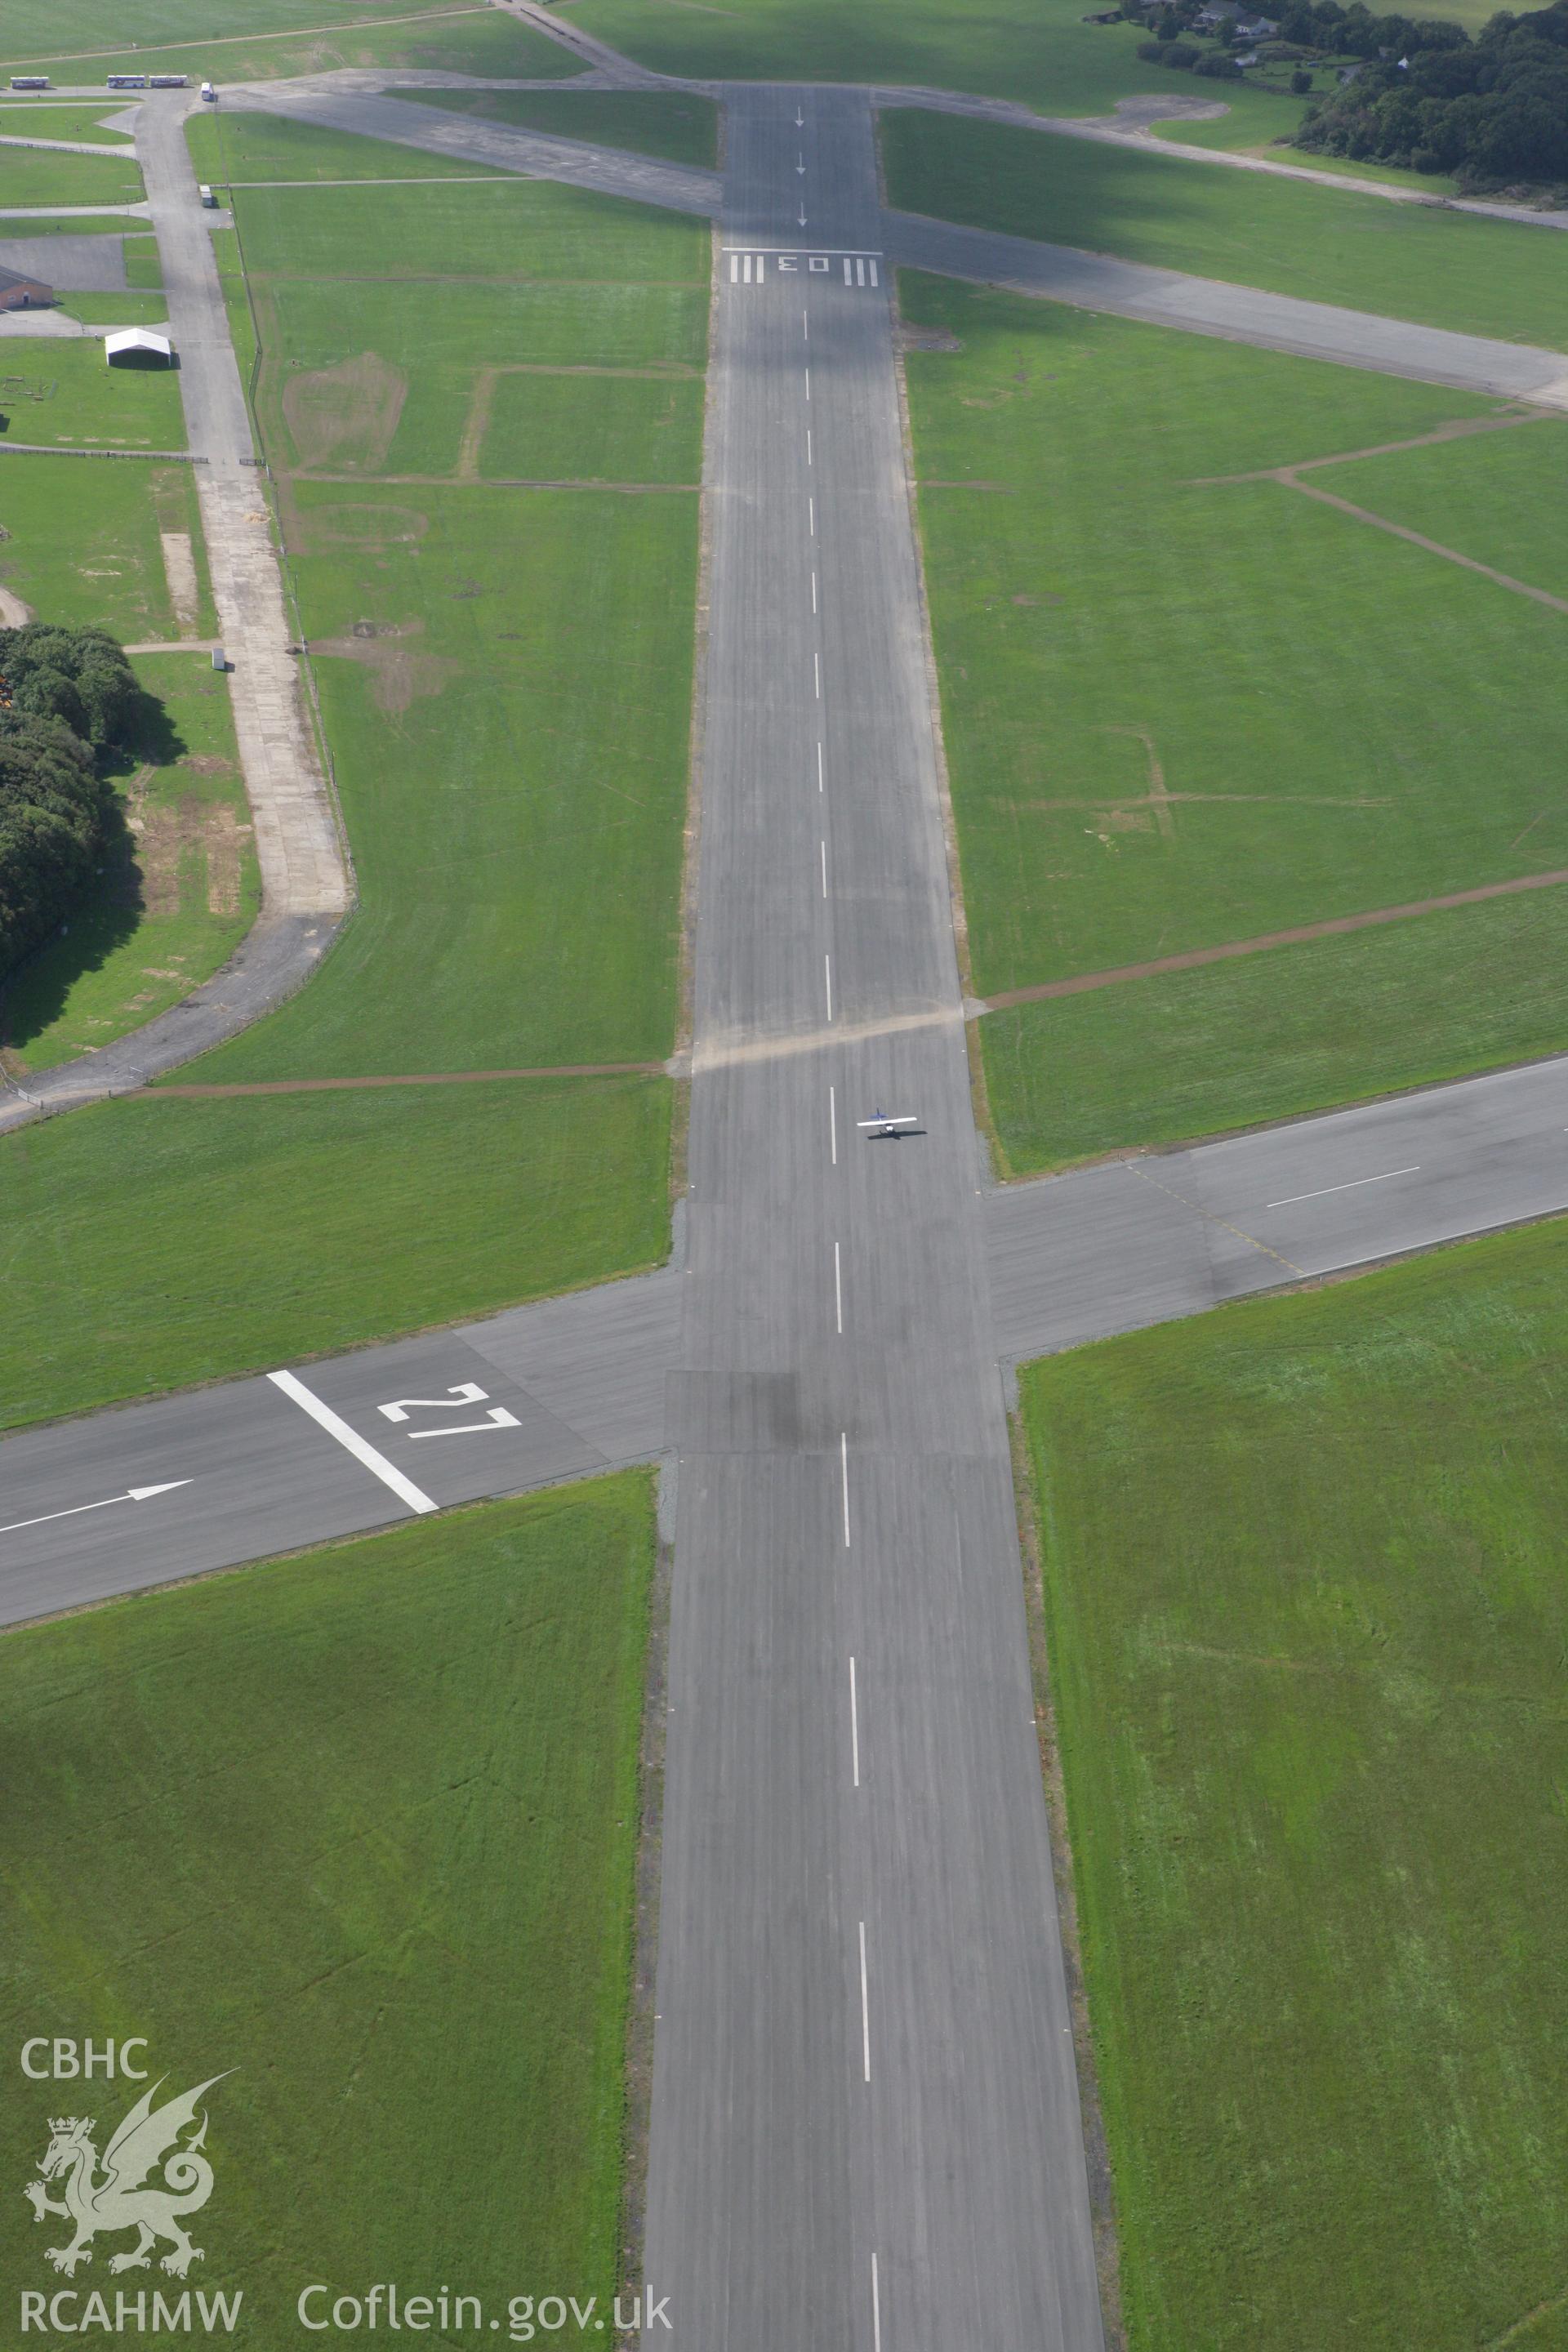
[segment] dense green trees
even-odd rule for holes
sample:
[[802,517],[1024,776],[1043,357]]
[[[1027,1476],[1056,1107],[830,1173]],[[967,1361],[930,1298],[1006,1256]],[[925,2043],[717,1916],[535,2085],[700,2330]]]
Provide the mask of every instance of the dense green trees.
[[98,754],[126,739],[133,724],[141,690],[121,649],[102,632],[36,624],[0,634],[0,975],[58,924],[97,866],[116,812],[113,795],[100,774]]
[[[1495,15],[1472,42],[1458,26],[1347,10],[1332,30],[1332,44],[1367,58],[1355,79],[1309,114],[1296,142],[1310,149],[1458,176],[1465,184],[1491,189],[1512,181],[1547,183],[1568,180],[1568,0],[1555,0],[1545,9],[1521,16],[1505,11]],[[1335,0],[1297,9],[1281,26],[1287,38],[1298,39],[1297,17],[1319,19]]]

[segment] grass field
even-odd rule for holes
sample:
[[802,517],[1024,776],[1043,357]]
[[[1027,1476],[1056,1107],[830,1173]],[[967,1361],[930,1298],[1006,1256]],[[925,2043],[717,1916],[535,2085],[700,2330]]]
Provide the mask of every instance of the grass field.
[[[1382,444],[1495,412],[1503,404],[904,276],[906,314],[963,346],[908,357],[923,538],[977,995],[1026,987],[1568,866],[1554,788],[1563,616],[1268,480],[1204,487],[1205,478]],[[1521,981],[1521,957],[1554,914],[1521,904],[1441,919],[1458,931],[1404,927],[990,1017],[981,1025],[994,1111],[1006,1160],[1019,1169],[1100,1150],[1410,1082],[1479,1045],[1486,1060],[1535,1051],[1551,1003]],[[1550,483],[1568,427],[1551,420],[1436,447],[1459,482],[1478,464],[1493,551],[1549,535]],[[1462,996],[1442,983],[1440,941],[1454,937],[1517,940]],[[1528,512],[1530,479],[1546,484],[1542,521],[1510,521],[1492,452],[1515,441],[1514,514]],[[1327,469],[1351,496],[1387,459]],[[1382,994],[1357,1003],[1355,990],[1375,973]]]
[[1,1420],[7,1426],[334,1350],[654,1265],[667,1249],[670,1087],[659,1079],[575,1079],[195,1100],[132,1096],[0,1138]]
[[[0,436],[28,444],[178,450],[185,446],[185,431],[177,375],[164,368],[147,370],[107,365],[101,341],[5,337],[0,348]],[[125,297],[101,296],[95,299],[118,314]]]
[[117,205],[142,202],[144,193],[141,173],[133,161],[70,153],[49,149],[0,146],[0,206]]
[[[358,871],[360,912],[307,993],[201,1066],[204,1078],[353,1075],[663,1058],[673,1045],[677,902],[685,797],[696,555],[696,497],[501,488],[485,477],[696,483],[707,295],[704,230],[603,198],[521,183],[379,193],[380,234],[403,272],[449,252],[453,277],[409,302],[400,283],[356,281],[366,223],[359,190],[241,192],[238,218],[267,352],[258,403],[268,449],[296,471],[283,482],[285,525]],[[302,251],[314,270],[334,263],[342,278],[291,278],[288,257]],[[468,284],[502,259],[521,274]]]
[[[59,298],[60,310],[87,323],[106,329],[143,323],[157,328],[166,327],[169,306],[162,291],[133,290],[110,294],[70,293]],[[102,365],[101,348],[98,355]]]
[[1568,1007],[1561,978],[1568,953],[1568,889],[1553,888],[1427,916],[1346,937],[1331,938],[1187,972],[1119,984],[1092,993],[997,1011],[982,1023],[985,1075],[1005,1173],[1030,1174],[1121,1149],[1163,1145],[1224,1129],[1292,1118],[1371,1095],[1462,1077],[1478,1070],[1568,1050]]
[[156,707],[118,779],[127,831],[93,901],[76,908],[66,933],[26,961],[0,995],[0,1060],[16,1076],[102,1045],[155,1017],[224,963],[255,919],[258,894],[247,807],[237,764],[226,688],[200,656],[139,656],[133,667]]
[[479,91],[411,89],[387,93],[409,101],[439,107],[495,121],[634,151],[679,163],[712,167],[718,156],[718,108],[714,101],[679,91],[643,90]]
[[951,220],[1453,330],[1568,351],[1568,272],[1551,232],[1439,209],[1390,204],[1373,195],[995,124],[906,109],[879,117],[889,200],[896,206]]
[[[1552,418],[1529,429],[1319,469],[1309,478],[1319,487],[1550,593],[1568,601],[1568,426]],[[1568,863],[1568,832],[1557,835]]]
[[[317,9],[307,0],[291,23],[198,38],[181,46],[169,37],[167,10],[149,46],[72,58],[55,50],[26,60],[27,70],[49,72],[57,82],[95,80],[116,71],[173,71],[228,84],[354,67],[391,67],[464,72],[479,77],[533,79],[569,75],[582,68],[564,47],[484,1],[421,9],[402,0],[383,18],[368,7]],[[105,42],[125,37],[119,24],[100,24],[98,38]],[[0,70],[10,71],[17,60],[0,60]]]
[[104,129],[105,118],[123,111],[124,100],[106,92],[105,100],[88,104],[33,103],[0,96],[0,137],[52,140],[100,143],[126,152],[130,144],[125,131]]
[[[499,2325],[519,2292],[613,2295],[617,2266],[642,1701],[655,1538],[649,1479],[632,1474],[459,1513],[0,1639],[0,1743],[7,1788],[8,1933],[0,1974],[7,2011],[33,2029],[95,2038],[140,2032],[169,2095],[229,2069],[205,2104],[216,2186],[200,2231],[208,2252],[189,2284],[246,2295],[239,2333],[275,2346],[309,2341],[295,2315],[303,2284],[358,2294],[374,2280],[479,2295]],[[42,2155],[58,2091],[41,2083],[5,2102],[4,2153],[18,2182]],[[46,2243],[18,2199],[5,2231],[11,2277],[47,2285]],[[134,2093],[98,2082],[91,2103],[108,2130]]]
[[201,179],[219,184],[234,181],[332,182],[345,180],[415,179],[490,176],[488,167],[391,142],[337,132],[286,118],[256,113],[226,113],[221,107],[189,118],[185,134],[194,166]]
[[[104,461],[63,457],[20,455],[0,458],[0,581],[27,603],[39,619],[103,626],[122,642],[156,642],[175,638],[181,632],[164,570],[159,532],[188,533],[195,543],[201,539],[193,472],[187,465]],[[208,634],[213,626],[209,607],[199,617],[198,634]],[[14,438],[32,438],[12,423]]]
[[1568,1366],[1568,1230],[1560,1223],[1493,1239],[1306,1296],[1250,1303],[1030,1367],[1021,1384],[1042,1523],[1049,1653],[1076,1871],[1085,1977],[1118,2203],[1121,2289],[1132,2352],[1468,2352],[1568,2344],[1568,2120],[1560,2094],[1568,2052],[1558,1980],[1565,1911],[1563,1526],[1568,1504],[1562,1394]]
[[[1142,34],[1135,26],[1088,25],[1076,0],[727,0],[724,8],[694,7],[689,0],[577,0],[571,21],[660,71],[703,77],[897,83],[986,93],[1021,100],[1052,114],[1097,112],[1121,96],[1168,89],[1192,93],[1193,77],[1140,62],[1134,54]],[[1433,12],[1479,25],[1492,13],[1490,0],[1455,0]]]

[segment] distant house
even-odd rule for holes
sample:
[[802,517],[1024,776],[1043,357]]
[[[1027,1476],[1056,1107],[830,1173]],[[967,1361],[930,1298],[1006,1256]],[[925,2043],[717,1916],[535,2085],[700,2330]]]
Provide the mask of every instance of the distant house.
[[1237,33],[1247,40],[1259,41],[1273,38],[1279,31],[1279,22],[1263,16],[1238,12],[1235,21]]
[[54,289],[44,282],[7,268],[0,268],[0,312],[49,307],[55,302]]
[[105,339],[106,362],[144,366],[172,363],[173,345],[168,338],[143,328],[132,328],[110,333]]
[[1205,5],[1198,13],[1194,20],[1194,27],[1201,31],[1215,31],[1228,24],[1237,14],[1235,0],[1229,5],[1215,5],[1213,0],[1209,0],[1209,5]]

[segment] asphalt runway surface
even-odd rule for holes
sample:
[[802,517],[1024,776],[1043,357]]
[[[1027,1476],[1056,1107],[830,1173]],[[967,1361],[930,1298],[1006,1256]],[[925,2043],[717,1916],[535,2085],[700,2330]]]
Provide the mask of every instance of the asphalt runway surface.
[[[646,2273],[669,2303],[679,2352],[728,2352],[743,2344],[1093,2352],[1102,2343],[1079,2101],[1034,1719],[1004,1402],[1008,1361],[1568,1206],[1568,1060],[1541,1065],[1222,1142],[996,1191],[973,1124],[884,241],[866,95],[837,89],[730,90],[707,478],[712,543],[688,1199],[677,1261],[664,1273],[355,1354],[20,1433],[0,1444],[0,1622],[16,1622],[448,1507],[641,1461],[673,1459],[676,1549]],[[879,1111],[913,1115],[914,1132],[887,1142],[858,1124]]]

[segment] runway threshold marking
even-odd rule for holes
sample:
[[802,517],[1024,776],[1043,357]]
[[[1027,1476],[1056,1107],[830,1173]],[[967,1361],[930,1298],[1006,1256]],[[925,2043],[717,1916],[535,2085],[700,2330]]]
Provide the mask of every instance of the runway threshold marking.
[[1273,1209],[1293,1204],[1348,1190],[1388,1181],[1394,1178],[1419,1171],[1419,1164],[1406,1168],[1320,1189],[1299,1195],[1267,1203],[1267,1208]]
[[128,1489],[110,1497],[12,1523],[0,1527],[0,1534],[17,1531],[67,1517],[98,1510],[123,1501],[140,1502],[193,1483],[189,1478]]
[[390,1489],[416,1515],[436,1512],[440,1507],[412,1482],[398,1468],[286,1369],[270,1372],[267,1378]]

